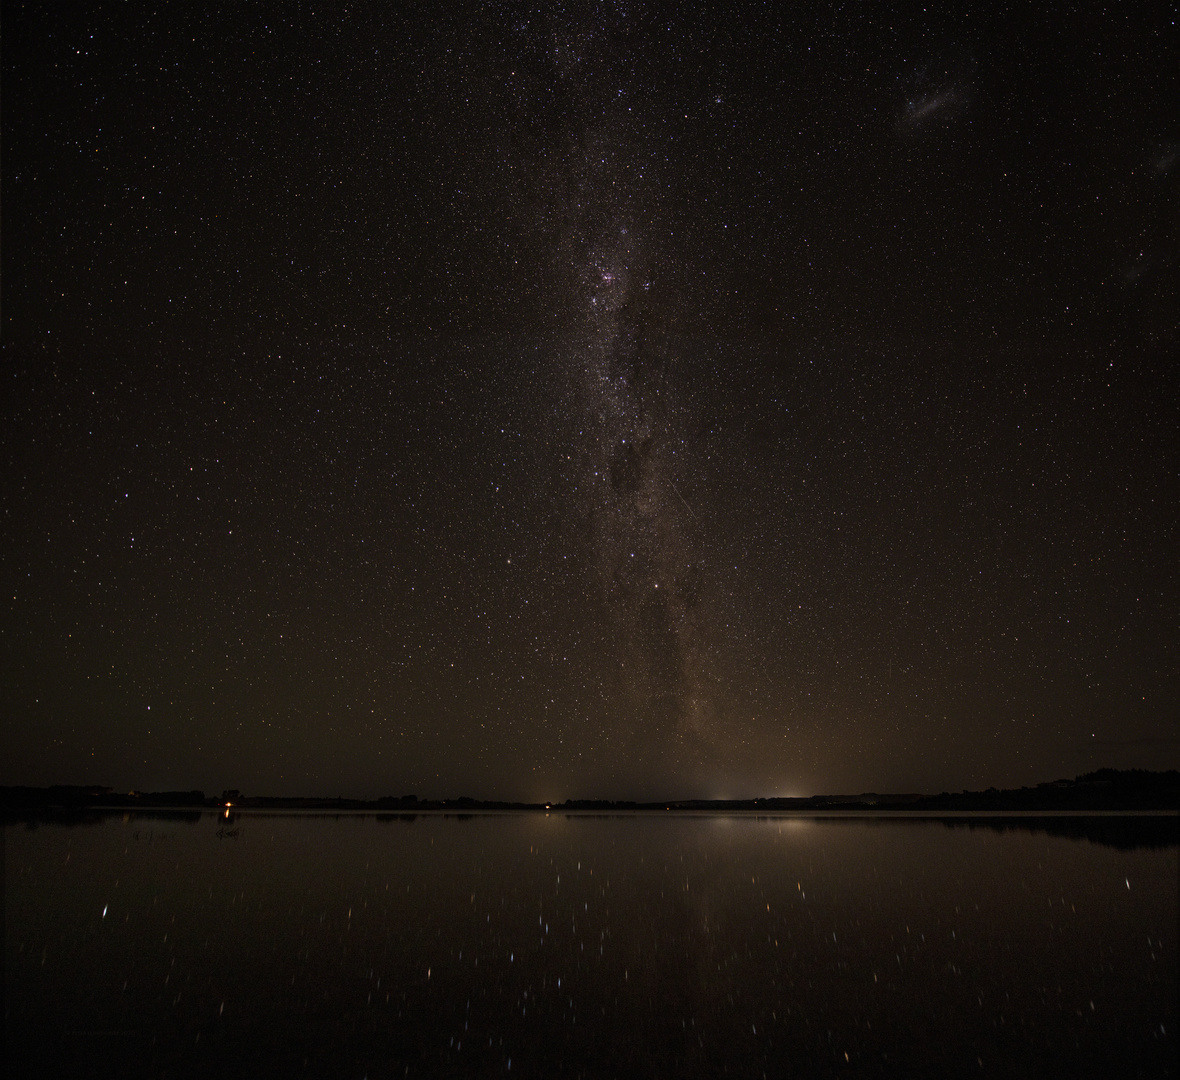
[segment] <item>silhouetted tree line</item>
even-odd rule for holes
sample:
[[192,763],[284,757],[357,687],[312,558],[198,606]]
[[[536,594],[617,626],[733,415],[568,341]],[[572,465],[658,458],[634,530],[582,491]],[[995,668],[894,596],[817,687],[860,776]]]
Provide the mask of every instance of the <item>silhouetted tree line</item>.
[[1111,810],[1164,811],[1180,809],[1180,771],[1118,770],[1105,768],[1067,780],[1049,781],[1030,787],[928,795],[863,793],[858,795],[828,795],[803,798],[762,798],[743,800],[679,800],[651,802],[624,800],[571,799],[556,804],[458,798],[437,800],[419,799],[416,795],[388,796],[373,800],[343,798],[242,796],[236,788],[224,791],[221,798],[208,797],[201,790],[116,793],[112,788],[96,785],[35,787],[11,786],[0,788],[0,804],[7,810],[39,809],[160,808],[217,808],[231,803],[236,808],[334,810],[373,810],[391,813],[434,811],[469,812],[474,810],[643,811],[711,811],[902,810],[931,813],[943,811],[980,811]]

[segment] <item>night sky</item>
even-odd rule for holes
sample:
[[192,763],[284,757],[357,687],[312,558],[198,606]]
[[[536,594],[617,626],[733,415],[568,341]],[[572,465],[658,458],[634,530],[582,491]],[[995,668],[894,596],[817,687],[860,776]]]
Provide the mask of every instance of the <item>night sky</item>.
[[1177,494],[1180,307],[1180,42],[1175,5],[759,5],[297,4],[261,5],[3,5],[3,226],[1,782],[280,794],[518,798],[734,797],[1018,786],[1104,767],[1180,766]]

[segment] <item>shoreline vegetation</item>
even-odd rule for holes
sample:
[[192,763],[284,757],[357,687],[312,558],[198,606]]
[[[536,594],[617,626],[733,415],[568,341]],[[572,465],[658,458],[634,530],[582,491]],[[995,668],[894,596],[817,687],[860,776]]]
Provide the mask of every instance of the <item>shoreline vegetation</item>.
[[33,787],[0,786],[0,804],[8,814],[37,810],[122,810],[142,808],[361,811],[388,813],[507,811],[576,811],[617,812],[650,811],[730,812],[737,811],[777,812],[882,811],[919,815],[965,812],[1175,812],[1180,810],[1180,770],[1163,771],[1102,769],[1067,780],[1048,781],[1032,787],[924,795],[864,793],[856,795],[822,795],[795,798],[701,799],[651,801],[572,799],[557,803],[486,800],[463,797],[444,799],[421,799],[414,795],[388,796],[372,800],[345,798],[257,796],[226,790],[219,799],[200,790],[122,793],[101,785]]

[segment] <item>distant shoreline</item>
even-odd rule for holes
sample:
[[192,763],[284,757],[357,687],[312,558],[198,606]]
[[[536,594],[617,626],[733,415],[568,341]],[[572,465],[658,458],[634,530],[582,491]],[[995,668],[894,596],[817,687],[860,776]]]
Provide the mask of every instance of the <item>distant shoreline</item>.
[[703,799],[647,801],[572,799],[557,803],[473,799],[421,799],[413,795],[366,800],[345,798],[250,796],[233,789],[215,798],[200,790],[118,793],[106,786],[0,787],[0,803],[6,812],[50,809],[132,811],[143,809],[212,810],[256,810],[409,814],[428,813],[520,812],[603,813],[661,812],[718,814],[734,812],[812,816],[860,815],[909,817],[993,814],[997,815],[1176,814],[1180,809],[1180,771],[1103,770],[1070,779],[1047,782],[1030,788],[942,793],[936,795],[863,793],[858,795],[824,795],[801,798]]
[[78,812],[106,815],[125,814],[179,815],[248,816],[347,816],[387,818],[505,816],[528,814],[585,818],[642,816],[659,817],[710,817],[727,816],[806,821],[828,820],[967,821],[1018,821],[1028,819],[1061,819],[1180,818],[1180,809],[963,810],[829,809],[764,809],[658,806],[610,809],[581,809],[555,805],[548,808],[531,804],[508,808],[445,808],[399,809],[316,807],[273,805],[269,806],[184,806],[140,803],[124,805],[8,807],[9,817],[44,812],[68,814]]

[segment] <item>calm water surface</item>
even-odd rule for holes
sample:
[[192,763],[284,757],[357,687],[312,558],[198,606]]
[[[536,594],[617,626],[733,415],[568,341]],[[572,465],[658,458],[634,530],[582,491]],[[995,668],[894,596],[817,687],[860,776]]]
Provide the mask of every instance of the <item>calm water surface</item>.
[[1025,829],[999,830],[966,823],[749,817],[504,815],[391,817],[247,814],[110,817],[80,824],[5,825],[5,1027],[11,1075],[433,1077],[1175,1076],[1177,1072],[1177,844],[1131,849]]

